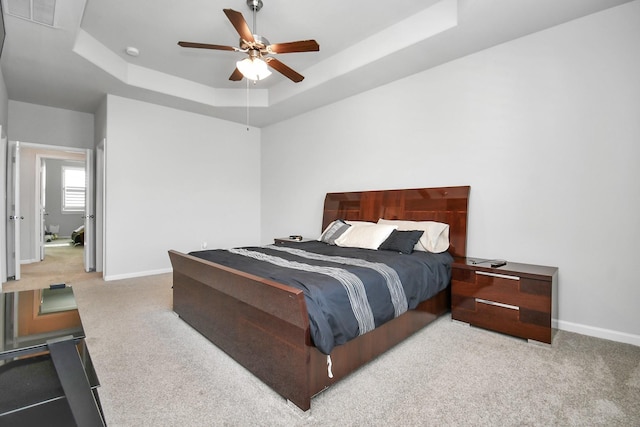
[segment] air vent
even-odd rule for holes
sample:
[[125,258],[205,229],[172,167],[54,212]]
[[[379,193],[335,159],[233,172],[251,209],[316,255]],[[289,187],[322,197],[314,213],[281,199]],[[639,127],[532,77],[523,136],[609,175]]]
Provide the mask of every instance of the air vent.
[[5,12],[10,15],[34,22],[36,23],[53,27],[54,24],[56,0],[5,0]]

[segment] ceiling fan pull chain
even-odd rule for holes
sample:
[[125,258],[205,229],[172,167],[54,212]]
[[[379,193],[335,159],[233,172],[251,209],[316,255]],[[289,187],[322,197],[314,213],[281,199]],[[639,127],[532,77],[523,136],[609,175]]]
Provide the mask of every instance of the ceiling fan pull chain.
[[251,130],[249,128],[249,79],[246,79],[246,121],[247,131]]

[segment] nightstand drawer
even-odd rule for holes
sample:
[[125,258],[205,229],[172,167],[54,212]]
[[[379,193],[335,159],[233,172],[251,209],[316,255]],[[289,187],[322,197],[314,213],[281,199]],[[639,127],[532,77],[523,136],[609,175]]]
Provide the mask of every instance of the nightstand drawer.
[[453,307],[452,314],[454,319],[476,326],[524,338],[551,343],[551,327],[549,315],[510,305],[497,303],[479,298],[461,298],[453,295],[452,300]]
[[476,298],[519,307],[549,312],[551,289],[548,282],[510,275],[506,275],[480,271],[471,271],[468,278],[463,281],[455,279],[460,274],[454,274],[453,284],[455,294]]
[[521,277],[513,275],[489,272],[472,270],[453,269],[452,274],[452,279],[458,281],[470,283],[474,283],[481,281],[486,284],[490,285],[502,283],[511,284],[515,281],[519,281]]

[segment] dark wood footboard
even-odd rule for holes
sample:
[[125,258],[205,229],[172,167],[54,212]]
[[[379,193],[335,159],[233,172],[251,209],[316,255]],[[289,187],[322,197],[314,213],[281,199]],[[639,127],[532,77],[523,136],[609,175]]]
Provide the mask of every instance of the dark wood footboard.
[[310,408],[308,359],[310,344],[309,320],[302,291],[268,280],[172,250],[169,254],[173,268],[173,309],[180,317],[281,395],[305,410]]

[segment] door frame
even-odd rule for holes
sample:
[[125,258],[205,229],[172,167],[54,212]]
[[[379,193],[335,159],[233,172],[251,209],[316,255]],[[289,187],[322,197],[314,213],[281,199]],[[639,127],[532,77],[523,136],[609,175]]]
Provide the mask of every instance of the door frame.
[[103,277],[106,275],[104,271],[106,264],[106,233],[105,229],[106,219],[105,199],[106,191],[106,159],[107,141],[104,137],[96,147],[95,188],[95,255],[95,262],[96,272],[103,272]]
[[[84,161],[86,173],[92,173],[94,170],[92,163],[88,168],[88,163],[93,161],[93,149],[57,146],[45,144],[20,142],[20,147],[36,150],[35,179],[36,188],[34,194],[36,209],[32,226],[38,231],[41,226],[39,208],[40,203],[41,183],[39,179],[41,159],[76,160]],[[96,243],[92,235],[87,231],[85,225],[85,256],[84,262],[85,271],[93,271],[95,268],[95,249],[89,251],[89,260],[86,255],[87,251],[93,244],[94,248]],[[90,177],[87,181],[87,195],[85,199],[92,202],[95,200],[93,187],[94,177]],[[39,245],[43,245],[43,240],[39,234],[35,232],[37,241],[35,248],[37,255],[40,250]],[[93,216],[94,206],[85,206],[85,216]]]

